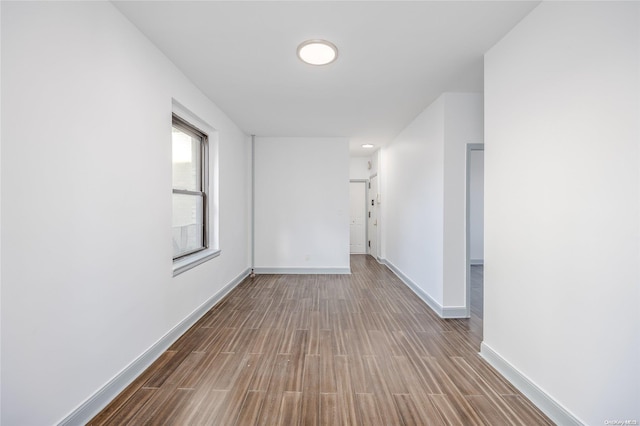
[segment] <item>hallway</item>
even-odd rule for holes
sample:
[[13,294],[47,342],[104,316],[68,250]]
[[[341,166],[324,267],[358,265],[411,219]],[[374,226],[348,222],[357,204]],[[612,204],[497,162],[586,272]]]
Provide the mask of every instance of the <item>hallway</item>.
[[391,272],[367,255],[351,255],[352,275],[261,275],[244,281],[211,310],[89,424],[262,425],[403,425],[448,424],[481,425],[519,424],[524,425],[553,424],[477,355],[481,338],[477,309],[472,320],[441,320]]

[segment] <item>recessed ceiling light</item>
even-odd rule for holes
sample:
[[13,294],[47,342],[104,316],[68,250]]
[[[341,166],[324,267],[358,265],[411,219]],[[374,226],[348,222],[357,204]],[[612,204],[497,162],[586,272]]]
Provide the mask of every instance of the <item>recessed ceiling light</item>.
[[362,148],[364,148],[369,149],[374,147],[374,145],[372,144],[362,144]]
[[338,53],[337,47],[332,43],[327,40],[308,40],[302,43],[298,46],[297,53],[298,57],[305,63],[313,65],[326,65],[332,63],[337,59]]

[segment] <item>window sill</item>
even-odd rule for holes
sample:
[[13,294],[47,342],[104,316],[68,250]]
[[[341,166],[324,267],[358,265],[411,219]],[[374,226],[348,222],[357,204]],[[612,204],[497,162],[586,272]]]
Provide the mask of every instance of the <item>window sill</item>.
[[202,251],[198,252],[177,261],[173,262],[173,275],[174,277],[195,267],[209,260],[219,256],[221,253],[220,249],[212,250],[214,249],[207,249]]

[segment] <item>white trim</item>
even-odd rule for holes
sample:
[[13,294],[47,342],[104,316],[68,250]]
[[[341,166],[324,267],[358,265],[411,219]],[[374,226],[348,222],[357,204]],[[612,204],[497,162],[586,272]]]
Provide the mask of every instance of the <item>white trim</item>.
[[182,119],[190,124],[198,130],[203,133],[207,134],[211,138],[212,134],[217,133],[217,130],[212,126],[205,120],[174,98],[172,98],[172,113],[176,114]]
[[469,261],[470,265],[482,265],[484,264],[484,260],[482,259],[470,259]]
[[319,268],[293,267],[256,267],[254,270],[256,274],[304,274],[308,275],[319,274],[351,274],[351,271],[349,267],[345,268],[327,268],[323,267]]
[[132,362],[67,416],[58,423],[58,425],[69,425],[86,424],[131,383],[196,322],[225,296],[248,276],[251,269],[247,268],[234,279],[196,309],[136,359]]
[[437,314],[443,319],[464,318],[468,318],[466,307],[444,307],[437,302],[415,283],[402,272],[392,263],[385,259],[379,259],[380,263],[385,265],[406,285],[421,299]]
[[577,418],[546,392],[538,386],[484,342],[482,342],[480,354],[487,362],[499,372],[554,422],[561,425],[568,425],[583,426],[586,424]]
[[463,306],[453,306],[449,307],[442,307],[442,313],[441,317],[445,319],[452,319],[469,318],[469,315],[467,313],[467,307]]
[[174,277],[195,267],[209,260],[219,256],[221,254],[221,250],[206,249],[202,251],[195,253],[184,258],[173,262],[173,277]]

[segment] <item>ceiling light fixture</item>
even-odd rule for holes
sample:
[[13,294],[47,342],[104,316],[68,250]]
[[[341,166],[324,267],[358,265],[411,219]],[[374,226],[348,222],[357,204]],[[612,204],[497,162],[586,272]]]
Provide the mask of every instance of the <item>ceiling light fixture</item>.
[[305,41],[298,46],[297,51],[298,57],[305,63],[313,65],[326,65],[336,61],[338,54],[338,49],[334,44],[325,40],[316,39]]
[[369,149],[374,147],[374,145],[372,144],[362,144],[362,148],[364,148]]

